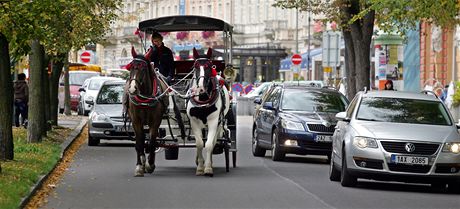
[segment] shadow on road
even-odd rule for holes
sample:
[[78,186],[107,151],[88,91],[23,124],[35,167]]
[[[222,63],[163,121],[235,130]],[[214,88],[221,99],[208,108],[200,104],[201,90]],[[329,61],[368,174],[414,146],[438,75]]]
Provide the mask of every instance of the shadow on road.
[[431,184],[417,184],[411,183],[389,182],[379,181],[365,180],[360,180],[362,179],[358,180],[357,188],[371,190],[382,190],[386,191],[407,192],[427,193],[431,193],[435,194],[438,193],[443,195],[447,194],[456,195],[459,195],[457,194],[448,193],[446,188],[443,189],[439,188],[434,188],[429,185]]

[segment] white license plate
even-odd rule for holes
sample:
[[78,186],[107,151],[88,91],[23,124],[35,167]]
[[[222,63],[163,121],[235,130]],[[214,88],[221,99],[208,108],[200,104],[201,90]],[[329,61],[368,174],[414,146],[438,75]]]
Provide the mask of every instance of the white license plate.
[[391,155],[391,162],[396,163],[404,164],[417,165],[428,165],[428,157],[423,157],[407,156],[395,155]]
[[117,132],[126,132],[126,130],[130,131],[131,133],[133,130],[131,126],[127,126],[126,128],[123,126],[116,126],[115,128]]
[[317,142],[332,142],[332,136],[324,135],[316,135],[315,140]]

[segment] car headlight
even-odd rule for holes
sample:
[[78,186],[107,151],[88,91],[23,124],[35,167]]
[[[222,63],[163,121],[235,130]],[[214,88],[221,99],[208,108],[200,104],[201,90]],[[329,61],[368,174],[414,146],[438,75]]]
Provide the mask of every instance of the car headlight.
[[109,122],[109,117],[107,115],[98,113],[97,112],[93,112],[91,116],[91,120],[94,122]]
[[362,137],[355,137],[353,141],[353,144],[358,147],[361,148],[378,148],[378,145],[375,139],[374,138]]
[[294,130],[305,131],[303,124],[299,122],[296,122],[284,120],[282,122],[282,127],[286,129]]
[[456,154],[460,153],[460,142],[451,142],[449,143],[445,143],[443,147],[443,152],[451,152]]

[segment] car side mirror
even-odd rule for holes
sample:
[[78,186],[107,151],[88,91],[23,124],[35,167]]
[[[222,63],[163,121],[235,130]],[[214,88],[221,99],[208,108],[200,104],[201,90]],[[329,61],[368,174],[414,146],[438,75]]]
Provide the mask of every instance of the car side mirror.
[[86,92],[86,90],[82,87],[80,87],[78,91],[81,92]]
[[85,103],[90,105],[94,105],[94,101],[92,100],[85,100]]
[[263,106],[264,109],[271,110],[275,110],[275,109],[272,102],[265,102]]
[[259,105],[262,103],[262,99],[260,97],[256,97],[254,100],[255,105],[256,104],[260,104]]
[[350,122],[350,117],[349,119],[346,115],[346,112],[340,112],[335,115],[336,119],[342,121],[346,122]]

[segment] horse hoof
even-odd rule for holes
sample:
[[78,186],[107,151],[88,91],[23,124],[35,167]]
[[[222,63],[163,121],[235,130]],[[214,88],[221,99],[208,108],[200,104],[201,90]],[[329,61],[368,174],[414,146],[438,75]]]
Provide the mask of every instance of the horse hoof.
[[135,177],[143,177],[144,175],[144,167],[140,165],[137,165],[136,168],[135,173]]
[[205,168],[204,171],[204,175],[209,177],[213,177],[213,172],[212,168]]
[[152,165],[147,164],[145,168],[145,172],[149,173],[153,173],[155,169],[155,166],[150,166]]
[[197,169],[196,172],[196,176],[200,176],[204,175],[204,169]]

